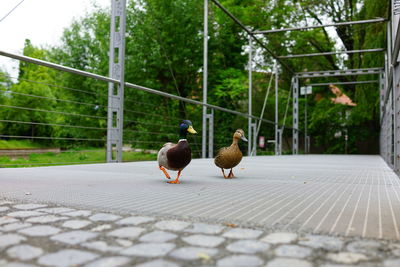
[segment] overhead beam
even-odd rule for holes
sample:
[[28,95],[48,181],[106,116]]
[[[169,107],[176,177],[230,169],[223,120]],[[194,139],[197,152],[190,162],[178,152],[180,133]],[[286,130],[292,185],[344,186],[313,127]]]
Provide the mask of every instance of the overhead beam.
[[328,24],[320,25],[316,25],[299,27],[283,28],[279,29],[265,30],[253,31],[253,33],[258,34],[267,34],[280,32],[293,31],[297,31],[310,29],[319,28],[330,27],[334,27],[348,25],[362,24],[371,23],[378,23],[387,21],[387,19],[385,18],[378,18],[376,19],[365,20],[355,21],[343,22]]
[[383,68],[367,68],[363,69],[358,69],[338,70],[321,71],[301,72],[295,73],[296,76],[300,78],[305,78],[326,77],[338,76],[357,75],[378,74],[383,71]]
[[328,86],[332,84],[335,85],[344,85],[361,84],[366,84],[375,83],[379,83],[379,80],[370,80],[368,81],[362,81],[344,82],[336,82],[320,83],[306,84],[306,86],[311,86],[315,87],[322,86]]
[[305,57],[324,56],[329,55],[344,54],[361,53],[378,52],[382,52],[386,50],[387,49],[381,48],[375,48],[377,49],[373,49],[355,50],[344,51],[328,52],[317,53],[303,54],[299,54],[283,56],[279,56],[277,57],[281,59],[298,58]]
[[292,74],[294,74],[294,72],[286,63],[279,59],[277,55],[270,50],[269,48],[264,45],[262,41],[257,38],[253,32],[249,29],[238,19],[216,0],[210,0],[227,15],[237,24],[248,34],[262,47],[275,59],[283,66]]

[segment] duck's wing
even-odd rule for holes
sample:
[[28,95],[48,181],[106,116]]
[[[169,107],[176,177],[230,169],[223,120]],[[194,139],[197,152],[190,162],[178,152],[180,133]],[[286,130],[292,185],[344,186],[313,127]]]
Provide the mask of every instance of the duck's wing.
[[214,161],[216,166],[220,167],[221,168],[229,169],[235,167],[241,161],[242,157],[242,153],[238,147],[236,146],[225,147],[220,149],[217,154]]
[[191,161],[191,150],[189,145],[187,141],[185,140],[183,141],[179,141],[179,143],[175,146],[171,147],[167,152],[167,154],[168,164],[172,171],[173,170],[183,170]]
[[176,144],[169,142],[167,144],[166,142],[160,150],[159,150],[158,154],[157,159],[159,166],[162,166],[168,168],[166,169],[170,169],[168,165],[167,152],[170,149],[175,146],[176,146]]
[[221,168],[224,168],[222,167],[223,163],[222,165],[224,154],[227,152],[228,148],[229,147],[221,147],[223,148],[219,149],[215,157],[214,161],[215,165]]

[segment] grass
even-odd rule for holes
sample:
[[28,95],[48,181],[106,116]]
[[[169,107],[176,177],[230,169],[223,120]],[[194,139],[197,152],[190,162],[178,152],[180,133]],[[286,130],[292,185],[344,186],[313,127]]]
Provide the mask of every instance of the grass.
[[[28,167],[49,166],[60,165],[81,164],[102,163],[106,163],[106,156],[105,149],[91,148],[80,148],[78,149],[70,150],[59,153],[35,153],[28,155],[30,156],[13,158],[11,157],[0,157],[0,168],[3,167],[15,168],[16,167]],[[148,153],[140,152],[123,152],[123,161],[126,162],[138,161],[153,160],[157,159],[157,155]]]
[[26,149],[39,148],[43,148],[45,147],[41,145],[28,140],[7,140],[9,141],[4,140],[0,140],[0,149]]

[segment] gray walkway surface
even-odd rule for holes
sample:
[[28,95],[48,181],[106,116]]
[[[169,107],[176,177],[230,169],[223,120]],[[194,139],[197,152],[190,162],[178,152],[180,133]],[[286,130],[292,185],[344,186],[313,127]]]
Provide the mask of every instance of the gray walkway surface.
[[[289,156],[244,158],[235,171],[236,179],[222,179],[220,170],[216,168],[211,159],[194,159],[183,172],[180,185],[169,184],[155,162],[140,162],[130,163],[11,169],[0,169],[0,196],[10,199],[58,204],[116,212],[150,215],[175,216],[213,222],[228,222],[271,229],[375,238],[400,239],[399,229],[400,217],[400,180],[379,156],[303,155],[299,156]],[[172,178],[177,173],[172,172]]]
[[269,267],[290,266],[302,267],[367,266],[400,267],[400,242],[399,238],[400,194],[399,179],[378,156],[311,156],[289,156],[244,158],[235,173],[238,178],[225,180],[210,159],[194,160],[184,171],[179,185],[168,184],[155,162],[149,162],[14,169],[0,169],[0,266],[13,267],[54,266],[83,266],[87,267],[126,266],[154,267],[205,266],[265,266]]

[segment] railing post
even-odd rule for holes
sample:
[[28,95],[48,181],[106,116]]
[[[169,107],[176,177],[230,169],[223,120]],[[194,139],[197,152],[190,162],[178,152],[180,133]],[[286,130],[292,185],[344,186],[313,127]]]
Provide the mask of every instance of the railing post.
[[249,34],[249,51],[248,74],[249,78],[248,99],[248,116],[249,114],[248,123],[248,156],[251,156],[252,146],[252,118],[250,117],[252,114],[252,38]]
[[252,149],[251,157],[252,156],[256,156],[257,154],[257,124],[256,122],[251,124],[253,136]]
[[276,60],[274,64],[275,80],[275,155],[279,155],[279,141],[278,143],[279,135],[279,85],[278,80],[279,82],[279,77],[277,61]]
[[299,102],[298,104],[299,92],[299,81],[298,77],[294,77],[292,80],[293,86],[293,139],[292,152],[295,156],[296,155],[298,154],[299,140],[299,135],[298,131],[299,123],[299,114],[298,110]]
[[[208,74],[208,0],[204,0],[204,19],[203,48],[203,103],[207,105],[207,96]],[[207,137],[207,107],[203,105],[202,112],[202,158],[206,158],[207,157],[206,153]]]
[[[382,121],[384,113],[385,89],[385,71],[383,71],[380,76],[379,78],[379,82],[380,102],[380,121]],[[385,56],[385,61],[386,59],[386,54]]]
[[[123,116],[124,94],[124,69],[125,51],[126,5],[126,0],[112,0],[111,17],[110,42],[109,59],[109,77],[121,81],[117,84],[115,84],[110,82],[108,88],[108,107],[107,126],[107,145],[106,158],[107,162],[122,162],[123,127]],[[115,157],[114,155],[113,150],[117,151]]]
[[214,145],[214,111],[215,110],[211,109],[211,113],[206,116],[208,120],[208,158],[213,158],[214,156],[214,149],[213,151]]
[[279,135],[277,136],[279,136],[278,141],[278,155],[282,155],[282,151],[283,135],[283,129],[284,125],[282,128],[278,130]]

